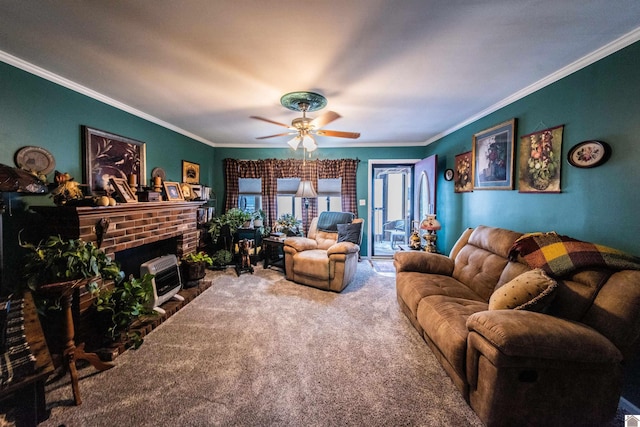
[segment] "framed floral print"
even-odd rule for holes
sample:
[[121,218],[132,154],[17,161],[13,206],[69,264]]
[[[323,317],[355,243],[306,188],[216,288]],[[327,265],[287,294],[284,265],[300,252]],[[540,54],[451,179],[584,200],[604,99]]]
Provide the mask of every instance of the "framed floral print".
[[106,189],[109,185],[111,178],[127,179],[131,175],[135,175],[137,184],[141,186],[146,185],[146,177],[145,160],[146,156],[145,143],[103,131],[84,126],[82,126],[84,142],[83,146],[84,158],[84,181],[90,193],[99,194],[104,194]]
[[521,136],[520,141],[519,170],[519,192],[526,193],[559,193],[561,190],[560,186],[563,125]]
[[516,118],[499,124],[481,132],[474,134],[472,147],[473,157],[473,190],[513,190],[515,128]]
[[454,179],[454,192],[459,193],[473,191],[472,172],[472,151],[459,154],[455,156]]

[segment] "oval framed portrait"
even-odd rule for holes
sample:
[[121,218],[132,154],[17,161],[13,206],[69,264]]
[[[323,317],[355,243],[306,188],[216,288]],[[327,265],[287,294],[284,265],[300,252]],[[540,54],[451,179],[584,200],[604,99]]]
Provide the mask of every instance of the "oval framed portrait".
[[590,140],[581,142],[572,147],[569,152],[567,158],[568,161],[572,166],[580,168],[591,168],[599,166],[605,163],[609,158],[611,154],[611,149],[609,145],[602,141]]
[[444,177],[446,181],[450,181],[453,180],[454,176],[454,170],[449,168],[450,169],[446,169],[444,173]]

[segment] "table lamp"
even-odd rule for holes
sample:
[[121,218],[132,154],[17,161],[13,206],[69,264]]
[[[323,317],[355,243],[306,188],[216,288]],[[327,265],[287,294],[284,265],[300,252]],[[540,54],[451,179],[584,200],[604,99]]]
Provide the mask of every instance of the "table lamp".
[[420,224],[420,228],[427,231],[423,236],[427,243],[425,247],[425,251],[433,253],[436,253],[437,251],[435,243],[437,239],[436,231],[441,229],[441,224],[436,218],[436,214],[427,214]]

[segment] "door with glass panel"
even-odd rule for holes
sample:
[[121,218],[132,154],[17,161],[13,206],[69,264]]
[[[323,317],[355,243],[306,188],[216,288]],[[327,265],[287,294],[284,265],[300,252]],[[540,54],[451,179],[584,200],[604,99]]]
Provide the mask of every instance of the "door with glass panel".
[[411,230],[413,187],[413,164],[372,164],[372,181],[371,185],[372,191],[372,209],[371,234],[373,243],[371,255],[375,257],[391,257],[395,251],[399,250],[400,246],[407,244]]

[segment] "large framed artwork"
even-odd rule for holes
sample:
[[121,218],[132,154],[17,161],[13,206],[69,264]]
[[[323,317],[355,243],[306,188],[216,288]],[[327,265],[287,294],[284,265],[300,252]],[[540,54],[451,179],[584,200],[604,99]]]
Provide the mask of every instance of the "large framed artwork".
[[455,156],[454,181],[454,192],[458,193],[463,192],[468,192],[473,191],[472,172],[472,151],[467,151],[469,152],[462,153]]
[[516,120],[515,118],[474,134],[472,147],[473,159],[473,186],[474,190],[513,190],[515,129]]
[[146,186],[146,143],[86,126],[83,126],[84,182],[89,186],[89,191],[95,194],[104,194],[109,187],[111,178],[116,178],[128,180],[130,175],[135,175],[139,186]]
[[562,125],[521,136],[520,141],[519,168],[519,192],[526,193],[557,193],[561,191],[560,185],[563,127]]

